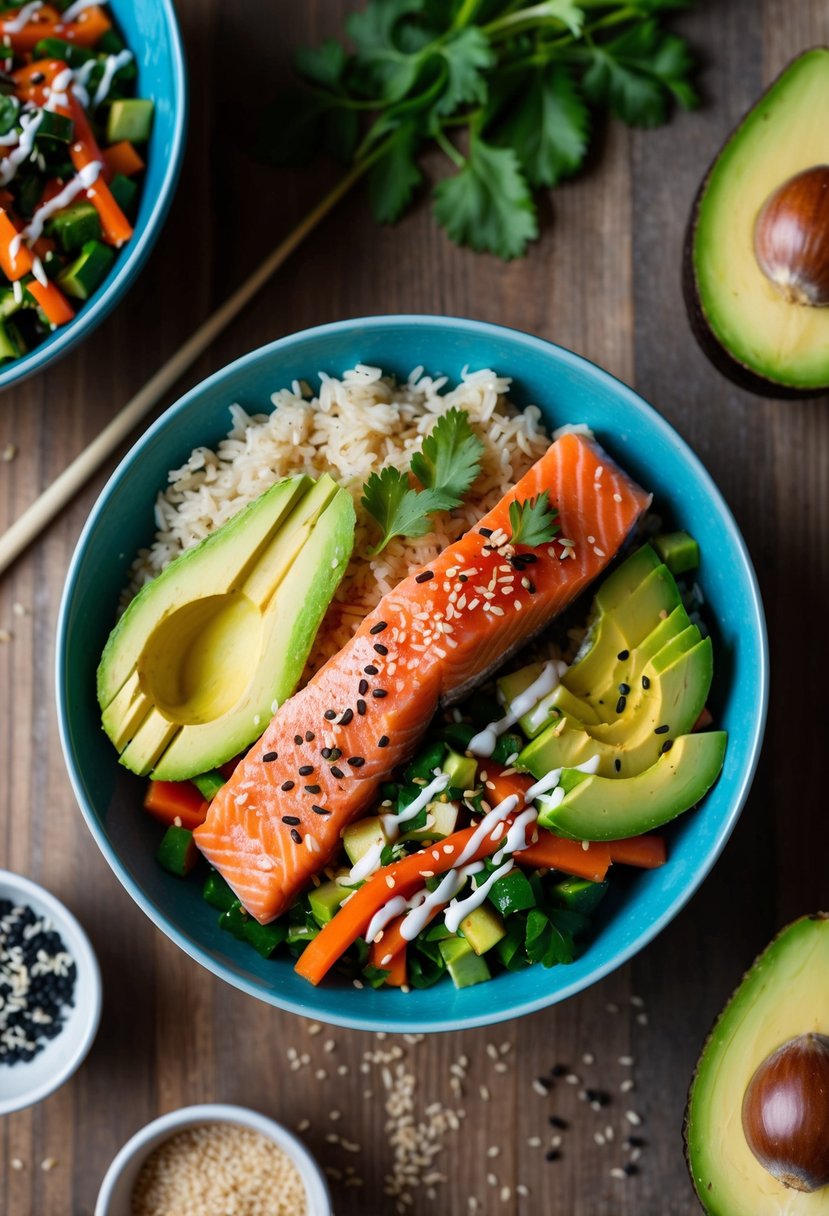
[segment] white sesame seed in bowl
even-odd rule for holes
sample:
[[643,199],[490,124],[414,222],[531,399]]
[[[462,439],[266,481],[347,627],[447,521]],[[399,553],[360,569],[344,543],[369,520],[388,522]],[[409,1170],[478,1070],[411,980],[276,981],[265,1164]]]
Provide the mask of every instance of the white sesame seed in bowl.
[[231,1209],[238,1216],[332,1216],[331,1198],[322,1170],[301,1142],[281,1125],[254,1110],[232,1105],[206,1104],[182,1108],[159,1117],[138,1131],[115,1156],[103,1180],[93,1216],[202,1216],[215,1216]]

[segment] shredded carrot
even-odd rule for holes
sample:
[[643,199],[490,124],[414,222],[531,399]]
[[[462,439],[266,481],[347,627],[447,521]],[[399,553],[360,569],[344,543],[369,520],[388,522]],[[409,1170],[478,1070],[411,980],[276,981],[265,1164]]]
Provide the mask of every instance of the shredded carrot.
[[157,819],[168,826],[175,825],[192,830],[205,821],[209,804],[189,782],[176,782],[150,781],[144,801],[144,808]]
[[[87,190],[85,195],[98,211],[105,240],[118,248],[133,236],[133,228],[114,198],[101,174]],[[78,171],[93,163],[104,164],[104,156],[97,144],[84,109],[73,95],[69,98],[71,115],[75,123],[74,138],[69,150],[74,168]]]
[[33,263],[31,254],[25,243],[20,242],[14,258],[12,258],[12,244],[19,235],[17,229],[5,209],[0,209],[0,268],[10,281],[18,280],[31,271]]
[[580,841],[569,840],[559,837],[544,829],[539,829],[539,838],[537,842],[515,856],[520,866],[549,868],[596,882],[604,881],[611,862],[610,850],[606,842],[591,842],[586,850]]
[[37,302],[49,322],[55,326],[60,326],[69,322],[74,316],[74,310],[59,287],[49,280],[45,285],[34,278],[27,285],[27,289]]
[[141,172],[145,168],[145,163],[132,143],[127,140],[122,140],[107,147],[102,152],[103,158],[111,177],[119,174],[129,177]]
[[612,862],[647,869],[657,868],[665,864],[667,857],[666,843],[663,837],[651,834],[646,834],[607,843]]

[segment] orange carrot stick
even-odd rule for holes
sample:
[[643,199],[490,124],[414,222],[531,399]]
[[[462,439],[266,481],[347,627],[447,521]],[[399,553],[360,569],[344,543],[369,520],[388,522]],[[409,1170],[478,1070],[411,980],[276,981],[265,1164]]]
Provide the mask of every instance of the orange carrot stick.
[[111,28],[111,22],[101,6],[95,5],[83,10],[75,21],[63,23],[58,19],[54,29],[54,36],[84,47],[92,47],[96,46],[101,37]]
[[161,782],[151,781],[148,786],[144,802],[145,809],[161,822],[169,826],[174,825],[184,827],[191,830],[203,822],[207,816],[208,803],[193,786],[186,782]]
[[21,55],[31,52],[39,40],[52,35],[59,20],[59,11],[50,5],[44,3],[20,29],[16,28],[15,21],[19,14],[20,8],[5,11],[0,22],[0,37],[5,45]]
[[658,835],[646,834],[607,843],[612,862],[647,869],[657,868],[665,864],[667,857],[667,850],[664,838]]
[[31,271],[33,263],[30,251],[24,242],[20,242],[14,257],[12,257],[12,247],[19,235],[17,229],[6,211],[0,207],[0,268],[9,280],[14,281],[19,279]]
[[129,177],[141,172],[145,168],[145,163],[133,144],[127,140],[122,140],[102,150],[103,159],[111,177],[119,174]]
[[60,326],[69,322],[75,315],[74,310],[59,287],[54,283],[50,281],[44,285],[34,277],[27,285],[27,290],[33,296],[51,324],[55,326]]
[[[133,236],[133,228],[114,198],[101,174],[86,190],[87,197],[99,213],[104,236],[108,243],[120,247]],[[79,172],[92,163],[104,164],[103,154],[98,146],[83,108],[74,96],[70,96],[70,108],[75,127],[73,142],[70,146],[70,156],[75,169]]]

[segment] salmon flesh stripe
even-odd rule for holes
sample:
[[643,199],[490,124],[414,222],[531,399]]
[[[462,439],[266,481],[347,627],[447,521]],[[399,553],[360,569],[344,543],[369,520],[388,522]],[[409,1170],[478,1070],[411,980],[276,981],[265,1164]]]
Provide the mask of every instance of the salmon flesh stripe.
[[[250,914],[263,924],[279,916],[338,851],[342,830],[370,806],[381,781],[411,756],[437,709],[468,691],[572,602],[608,565],[650,502],[650,496],[630,480],[590,436],[565,433],[478,524],[417,573],[405,579],[364,619],[354,637],[318,671],[312,680],[280,707],[265,732],[212,801],[206,821],[193,833],[199,849],[228,883]],[[560,530],[554,541],[533,549],[510,547],[509,503],[537,497],[544,490],[559,513]]]

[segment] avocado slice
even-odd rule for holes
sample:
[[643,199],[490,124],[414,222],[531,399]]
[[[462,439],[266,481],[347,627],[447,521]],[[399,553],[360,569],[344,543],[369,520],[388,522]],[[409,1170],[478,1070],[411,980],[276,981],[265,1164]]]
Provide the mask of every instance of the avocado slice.
[[829,917],[824,912],[799,919],[785,928],[755,961],[717,1021],[703,1049],[690,1090],[685,1121],[686,1156],[694,1187],[704,1210],[712,1216],[825,1216],[829,1211],[829,1189],[806,1194],[785,1187],[762,1167],[746,1143],[741,1120],[742,1099],[753,1074],[768,1056],[794,1037],[810,1032],[829,1035]]
[[558,788],[564,792],[563,801],[548,795],[539,799],[539,824],[559,835],[575,839],[596,841],[621,839],[650,831],[663,825],[697,804],[717,779],[723,764],[727,737],[725,732],[709,732],[681,736],[674,741],[669,751],[659,756],[655,764],[644,771],[626,779],[614,779],[586,774],[577,770],[565,769]]
[[829,111],[829,48],[815,48],[794,59],[750,111],[719,152],[703,182],[694,205],[686,237],[684,279],[686,303],[693,329],[702,347],[718,368],[744,387],[767,396],[813,396],[829,387],[829,308],[807,306],[786,300],[763,273],[754,253],[754,227],[759,212],[770,195],[793,176],[809,168],[829,163],[829,124],[820,118]]
[[702,639],[693,625],[664,646],[645,666],[642,680],[631,691],[626,707],[612,722],[590,725],[565,716],[528,745],[518,757],[518,766],[541,778],[555,768],[575,768],[597,756],[598,773],[606,777],[629,778],[654,765],[666,745],[691,731],[707,699],[713,672],[713,658],[710,638]]
[[277,708],[294,690],[320,622],[350,559],[356,517],[350,495],[325,474],[316,482],[304,476],[290,478],[272,487],[198,545],[181,555],[135,597],[109,637],[98,670],[98,696],[104,729],[121,754],[121,763],[132,771],[165,780],[186,780],[226,762],[256,739]]

